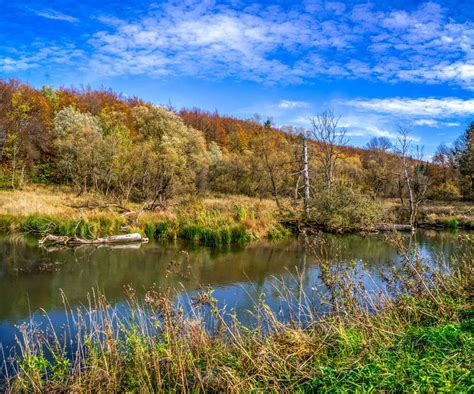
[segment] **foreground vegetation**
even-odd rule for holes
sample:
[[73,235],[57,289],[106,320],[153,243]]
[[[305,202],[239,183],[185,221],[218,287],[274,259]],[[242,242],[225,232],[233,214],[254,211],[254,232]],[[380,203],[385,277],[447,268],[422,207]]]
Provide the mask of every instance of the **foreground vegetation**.
[[[260,390],[273,391],[323,390],[328,391],[442,391],[469,392],[473,391],[474,313],[472,308],[473,260],[473,237],[461,240],[468,243],[465,255],[459,255],[448,270],[432,261],[424,261],[415,250],[406,249],[398,238],[391,239],[401,251],[401,266],[390,272],[384,272],[385,288],[379,292],[369,291],[359,279],[357,266],[349,264],[333,264],[320,260],[321,274],[314,294],[303,293],[300,286],[285,287],[283,283],[275,290],[282,296],[283,315],[273,313],[262,298],[253,311],[256,326],[252,329],[242,326],[236,318],[217,309],[211,290],[203,291],[193,298],[191,310],[187,311],[174,303],[172,294],[165,290],[151,289],[142,302],[129,290],[130,317],[122,315],[100,295],[91,296],[90,307],[70,312],[70,326],[58,331],[50,327],[41,330],[33,325],[20,326],[19,353],[13,360],[4,389],[11,392],[22,391],[231,391],[246,392]],[[321,249],[325,247],[321,240],[314,240],[310,247]],[[304,271],[294,277],[296,285],[304,279]]]

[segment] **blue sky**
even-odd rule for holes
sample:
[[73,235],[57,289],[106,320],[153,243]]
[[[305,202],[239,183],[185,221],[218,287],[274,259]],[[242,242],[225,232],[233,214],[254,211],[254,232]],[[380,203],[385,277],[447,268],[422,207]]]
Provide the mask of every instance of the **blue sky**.
[[470,0],[428,2],[412,1],[321,1],[317,0],[269,2],[229,1],[106,1],[1,1],[0,30],[0,77],[17,77],[34,85],[110,87],[129,96],[138,96],[158,104],[171,104],[176,107],[196,107],[245,118],[258,114],[272,118],[277,125],[307,126],[311,116],[326,109],[332,109],[341,117],[340,124],[347,128],[352,145],[364,145],[372,136],[384,136],[395,139],[397,127],[403,125],[411,128],[413,139],[423,145],[429,157],[441,142],[451,143],[474,117],[474,6]]

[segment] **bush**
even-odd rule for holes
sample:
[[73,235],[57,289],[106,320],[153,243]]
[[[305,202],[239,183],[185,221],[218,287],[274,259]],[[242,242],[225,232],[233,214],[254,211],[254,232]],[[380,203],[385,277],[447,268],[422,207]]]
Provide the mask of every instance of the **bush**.
[[458,186],[450,182],[446,182],[438,186],[434,186],[429,193],[428,198],[436,200],[456,200],[461,198],[462,196],[461,192]]
[[0,231],[3,232],[8,232],[12,230],[15,227],[16,223],[15,219],[12,215],[4,214],[0,216]]

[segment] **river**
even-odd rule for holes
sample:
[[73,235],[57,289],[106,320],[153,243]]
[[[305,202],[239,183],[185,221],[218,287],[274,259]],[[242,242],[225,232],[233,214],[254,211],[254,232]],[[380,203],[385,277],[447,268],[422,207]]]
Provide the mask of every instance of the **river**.
[[[240,319],[244,321],[259,295],[264,293],[266,301],[271,308],[278,309],[281,300],[277,291],[281,280],[289,286],[301,286],[310,294],[319,274],[318,259],[322,257],[336,264],[352,261],[357,264],[363,261],[362,272],[367,283],[375,288],[382,284],[379,273],[397,264],[399,260],[396,249],[381,235],[374,234],[368,235],[351,234],[347,235],[324,235],[324,248],[315,252],[309,252],[304,240],[292,238],[278,242],[262,241],[245,246],[214,249],[182,242],[168,243],[152,242],[134,247],[113,248],[84,246],[72,249],[41,249],[36,238],[0,237],[0,343],[5,350],[14,344],[19,324],[31,318],[45,322],[45,312],[56,327],[66,323],[62,294],[66,295],[70,308],[87,303],[87,294],[94,289],[104,294],[112,305],[123,305],[125,297],[124,286],[131,286],[142,294],[151,287],[177,289],[183,297],[192,294],[202,287],[212,287],[220,308],[226,306],[226,310],[235,310]],[[458,233],[420,230],[414,238],[404,234],[404,242],[416,243],[422,255],[436,261],[447,261],[459,251]],[[296,272],[301,273],[300,280],[296,280]]]

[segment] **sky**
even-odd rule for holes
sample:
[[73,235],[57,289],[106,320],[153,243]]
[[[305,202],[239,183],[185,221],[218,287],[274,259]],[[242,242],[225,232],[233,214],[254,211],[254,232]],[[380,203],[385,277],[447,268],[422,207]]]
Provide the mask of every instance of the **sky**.
[[347,130],[351,145],[362,146],[372,137],[387,137],[396,142],[398,127],[408,128],[415,143],[423,145],[429,159],[440,143],[452,143],[474,118],[474,4],[472,0],[418,1],[266,1],[149,1],[113,0],[102,2],[89,0],[61,1],[57,0],[19,1],[0,0],[0,78],[19,78],[35,86],[111,88],[127,96],[137,96],[157,104],[171,104],[174,108],[195,107],[247,119],[258,113],[262,119],[270,118],[278,126],[287,125],[309,127],[311,117],[330,108],[340,117],[339,125]]

